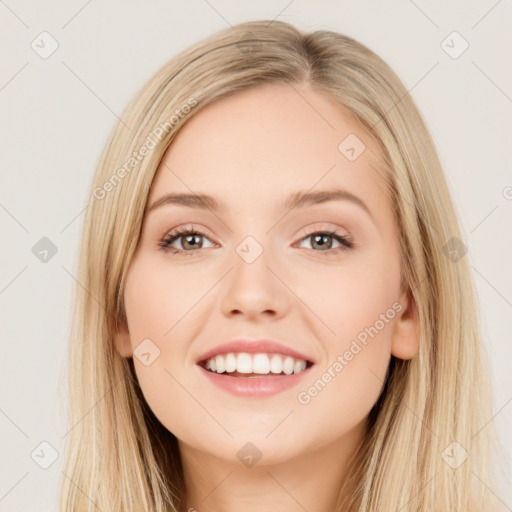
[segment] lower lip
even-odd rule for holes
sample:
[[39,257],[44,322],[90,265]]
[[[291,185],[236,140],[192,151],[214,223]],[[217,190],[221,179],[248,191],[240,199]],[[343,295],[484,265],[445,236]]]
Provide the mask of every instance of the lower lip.
[[275,395],[283,391],[291,388],[299,383],[309,371],[311,367],[297,374],[254,377],[237,377],[221,374],[211,372],[198,365],[201,372],[216,386],[236,396],[247,397],[265,397]]

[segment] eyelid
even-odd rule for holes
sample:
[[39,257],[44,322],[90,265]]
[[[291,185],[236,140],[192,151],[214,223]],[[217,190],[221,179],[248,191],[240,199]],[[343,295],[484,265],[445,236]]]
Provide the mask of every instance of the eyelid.
[[[191,223],[183,225],[180,225],[167,231],[160,239],[157,243],[157,245],[161,245],[162,242],[176,236],[176,240],[190,232],[196,233],[201,236],[211,241],[215,245],[219,245],[211,239],[215,237],[208,235],[209,231],[201,226],[198,228],[196,224]],[[191,250],[186,252],[192,252]]]
[[345,229],[340,226],[334,225],[332,223],[324,222],[316,222],[305,227],[300,230],[297,235],[302,241],[303,237],[309,236],[317,232],[336,232],[351,242],[353,242],[353,238],[349,232]]
[[193,231],[198,233],[208,238],[214,238],[210,231],[206,228],[201,225],[194,223],[188,223],[179,225],[169,230],[165,233],[164,238],[186,231]]

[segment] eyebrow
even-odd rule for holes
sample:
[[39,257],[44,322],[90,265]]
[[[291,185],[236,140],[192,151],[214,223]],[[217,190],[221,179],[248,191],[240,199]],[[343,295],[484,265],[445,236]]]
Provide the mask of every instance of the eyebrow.
[[[363,200],[346,190],[337,188],[337,189],[314,191],[299,191],[292,194],[286,199],[283,206],[287,209],[300,208],[320,204],[331,201],[340,200],[348,201],[360,207],[373,219],[372,213]],[[221,205],[215,197],[205,194],[173,193],[169,193],[156,200],[147,210],[147,214],[164,205],[180,205],[185,207],[216,211],[221,210]],[[226,211],[223,207],[222,211]]]

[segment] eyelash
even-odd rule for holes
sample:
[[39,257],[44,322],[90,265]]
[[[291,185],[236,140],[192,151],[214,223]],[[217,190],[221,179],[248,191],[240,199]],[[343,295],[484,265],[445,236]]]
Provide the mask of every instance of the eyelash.
[[[173,232],[168,234],[160,240],[157,244],[162,250],[175,254],[192,255],[196,250],[187,251],[169,247],[172,243],[183,236],[195,234],[203,237],[208,238],[204,233],[195,229],[187,228],[180,228]],[[331,236],[341,244],[340,247],[323,251],[314,251],[314,249],[309,249],[315,252],[325,253],[325,256],[330,256],[353,249],[354,244],[349,237],[340,234],[335,230],[331,231],[314,231],[304,236],[299,240],[301,241],[317,234]]]

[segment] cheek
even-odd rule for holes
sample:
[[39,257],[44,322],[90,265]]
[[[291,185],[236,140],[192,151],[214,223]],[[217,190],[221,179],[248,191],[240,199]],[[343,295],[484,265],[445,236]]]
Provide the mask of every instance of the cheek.
[[326,436],[335,434],[340,435],[349,431],[365,419],[377,400],[382,390],[390,360],[393,328],[400,306],[397,301],[399,289],[399,276],[386,273],[372,272],[351,272],[339,277],[347,286],[331,294],[320,314],[335,332],[336,336],[324,335],[325,360],[312,379],[301,387],[297,399],[304,421],[314,418],[321,422]]
[[[320,272],[318,264],[305,265],[295,275],[288,278],[293,284],[293,288],[324,326],[318,332],[318,337],[324,340],[326,348],[335,352],[343,351],[359,335],[363,342],[366,334],[369,338],[368,330],[384,344],[389,345],[392,328],[392,321],[396,314],[393,305],[400,296],[400,268],[398,256],[393,248],[379,247],[363,253],[350,255],[338,264],[325,265]],[[379,331],[377,336],[373,327]]]
[[169,270],[169,266],[162,262],[146,261],[142,259],[133,264],[127,279],[125,289],[125,301],[127,313],[130,323],[130,332],[133,346],[145,338],[153,339],[157,345],[168,343],[180,326],[180,322],[193,307],[204,293],[205,284],[203,278],[195,272],[184,272],[179,269]]
[[312,414],[320,414],[327,409],[332,414],[326,420],[334,430],[338,421],[354,424],[363,419],[378,398],[385,380],[390,359],[393,331],[401,306],[398,302],[400,295],[400,268],[399,257],[393,247],[382,247],[358,258],[353,258],[346,265],[330,268],[323,274],[310,283],[309,292],[306,296],[307,287],[303,288],[305,300],[329,328],[329,332],[322,326],[318,327],[318,335],[324,342],[325,357],[309,391],[306,386],[302,388],[303,395],[297,399]]
[[314,431],[317,424],[323,425],[315,442],[321,444],[332,438],[338,438],[348,433],[365,420],[381,394],[390,357],[383,354],[375,358],[375,366],[371,369],[372,363],[368,364],[370,357],[368,352],[361,352],[350,361],[335,358],[324,368],[315,375],[315,379],[305,384],[298,394],[297,399],[299,403],[296,418]]
[[[348,269],[339,278],[339,282],[344,284],[331,297],[331,303],[337,307],[329,306],[329,312],[336,335],[334,342],[327,345],[329,363],[322,376],[318,388],[322,390],[315,399],[318,410],[331,406],[333,416],[326,421],[332,422],[332,428],[336,428],[336,422],[352,415],[353,421],[362,420],[374,405],[382,390],[390,360],[393,329],[403,305],[398,302],[400,295],[400,268],[399,257],[394,248],[383,248],[380,254],[376,251],[375,256]],[[325,380],[327,384],[322,389]],[[334,402],[336,407],[332,408]]]
[[[186,437],[187,431],[191,424],[201,425],[204,420],[201,409],[193,407],[193,400],[180,383],[185,384],[190,371],[183,363],[187,355],[187,343],[196,336],[188,320],[187,313],[194,314],[194,306],[204,293],[204,282],[192,272],[169,272],[169,268],[156,262],[140,258],[133,261],[126,279],[124,294],[136,375],[146,402],[160,422],[170,431],[181,437]],[[190,423],[184,422],[179,411],[189,410]],[[149,354],[145,361],[144,354]]]

